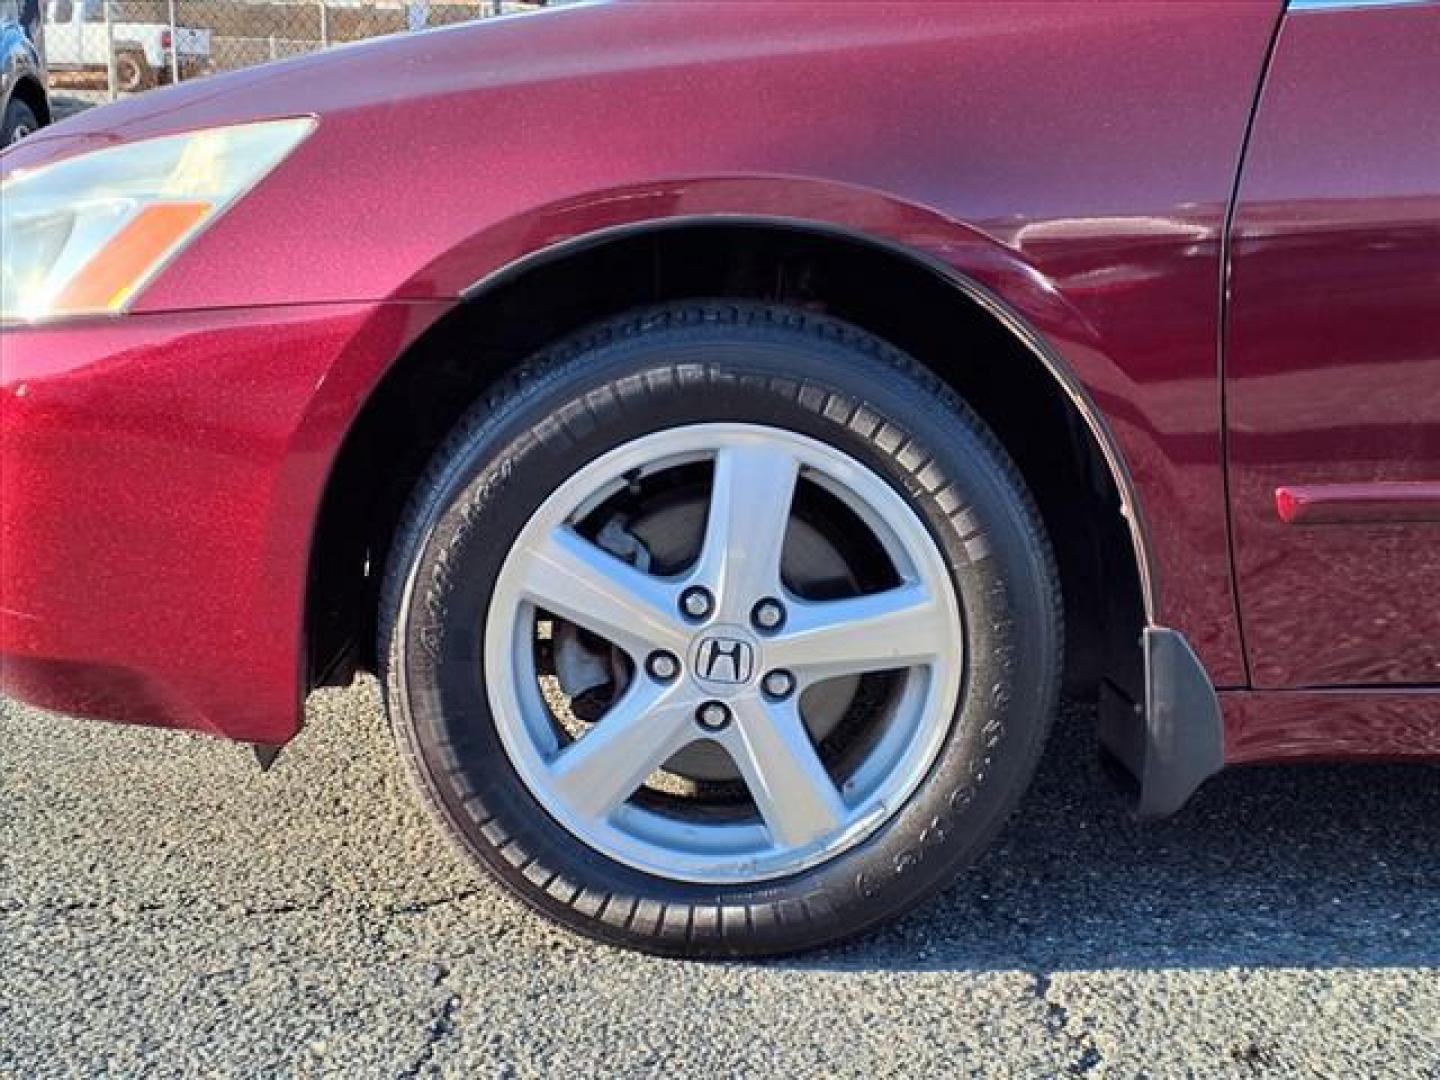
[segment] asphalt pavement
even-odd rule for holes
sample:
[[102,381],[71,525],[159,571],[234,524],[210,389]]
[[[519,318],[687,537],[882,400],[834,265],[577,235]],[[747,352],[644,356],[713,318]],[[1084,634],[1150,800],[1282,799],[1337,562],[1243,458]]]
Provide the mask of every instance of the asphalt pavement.
[[1175,820],[1137,824],[1099,774],[1083,710],[1069,710],[1021,814],[982,863],[919,913],[852,944],[790,961],[695,964],[642,957],[589,943],[542,923],[481,879],[435,831],[411,794],[387,734],[374,682],[313,697],[306,731],[264,775],[244,748],[200,737],[79,722],[0,702],[0,1076],[650,1077],[1199,1076],[1440,1076],[1440,769],[1410,766],[1248,769],[1217,778]]

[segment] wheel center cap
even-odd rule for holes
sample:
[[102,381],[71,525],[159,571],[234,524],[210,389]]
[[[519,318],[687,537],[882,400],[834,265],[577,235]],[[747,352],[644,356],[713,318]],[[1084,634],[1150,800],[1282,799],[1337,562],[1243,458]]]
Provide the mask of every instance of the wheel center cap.
[[691,646],[689,670],[694,681],[709,693],[723,696],[733,693],[753,682],[761,670],[761,650],[756,637],[744,628],[731,625],[722,625],[710,628],[704,633],[697,636]]

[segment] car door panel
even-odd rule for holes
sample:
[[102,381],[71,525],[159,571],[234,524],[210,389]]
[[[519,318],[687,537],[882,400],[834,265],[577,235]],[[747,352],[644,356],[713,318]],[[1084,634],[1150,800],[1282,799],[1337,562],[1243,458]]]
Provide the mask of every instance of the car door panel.
[[1440,4],[1350,5],[1293,4],[1278,37],[1249,140],[1232,226],[1226,371],[1229,477],[1242,626],[1254,685],[1263,688],[1440,684]]

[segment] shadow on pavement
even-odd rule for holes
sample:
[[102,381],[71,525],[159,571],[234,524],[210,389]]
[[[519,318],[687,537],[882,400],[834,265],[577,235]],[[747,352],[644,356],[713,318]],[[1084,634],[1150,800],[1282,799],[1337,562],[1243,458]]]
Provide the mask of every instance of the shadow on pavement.
[[799,968],[1062,971],[1116,969],[1420,967],[1440,964],[1440,768],[1396,765],[1304,766],[1236,769],[1211,780],[1175,819],[1144,823],[1130,818],[1125,801],[1100,774],[1089,715],[1072,709],[1056,728],[1033,789],[1000,841],[946,893],[911,916],[852,944],[782,963]]

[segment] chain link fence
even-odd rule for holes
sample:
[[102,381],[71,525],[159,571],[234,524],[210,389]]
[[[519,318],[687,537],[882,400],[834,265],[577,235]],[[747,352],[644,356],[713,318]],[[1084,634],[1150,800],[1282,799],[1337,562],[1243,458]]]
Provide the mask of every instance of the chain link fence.
[[334,45],[545,7],[546,0],[219,0],[40,0],[51,91],[63,113],[67,98],[77,105],[102,103],[162,85],[317,51]]

